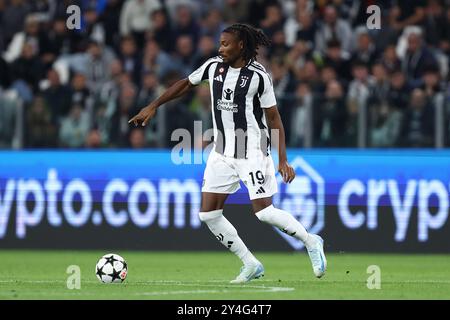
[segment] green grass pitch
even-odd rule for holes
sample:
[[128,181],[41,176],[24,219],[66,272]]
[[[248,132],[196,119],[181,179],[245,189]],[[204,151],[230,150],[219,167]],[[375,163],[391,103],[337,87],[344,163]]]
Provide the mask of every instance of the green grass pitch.
[[[307,254],[303,251],[299,253],[277,253],[257,252],[256,255],[265,266],[265,277],[253,281],[244,285],[232,285],[227,282],[236,276],[240,267],[240,261],[229,252],[163,252],[119,251],[114,252],[124,257],[128,264],[128,278],[122,284],[102,284],[96,279],[94,270],[97,260],[104,254],[110,252],[87,251],[0,250],[0,259],[3,269],[0,285],[0,299],[126,299],[189,300],[195,299],[220,300],[261,300],[274,299],[291,300],[314,299],[450,299],[450,255],[359,254],[327,254],[328,266],[327,274],[321,279],[316,279],[313,275]],[[66,269],[71,265],[78,265],[81,271],[81,289],[67,289],[68,274]],[[368,289],[367,284],[368,278],[372,276],[368,269],[372,264],[380,267],[381,289]]]

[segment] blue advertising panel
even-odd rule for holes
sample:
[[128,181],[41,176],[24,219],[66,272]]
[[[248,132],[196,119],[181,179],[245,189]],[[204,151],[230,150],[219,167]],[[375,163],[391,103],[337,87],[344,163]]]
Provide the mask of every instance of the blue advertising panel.
[[[175,249],[216,249],[202,242],[210,236],[202,227],[198,215],[200,207],[202,179],[207,154],[177,154],[167,151],[2,151],[0,155],[0,247],[93,247],[103,241],[98,238],[120,233],[122,247],[161,249],[171,248],[160,237],[170,237]],[[330,239],[330,250],[368,251],[427,251],[450,252],[449,202],[450,182],[450,151],[384,150],[325,150],[288,150],[288,157],[298,176],[291,184],[284,184],[278,175],[278,192],[273,199],[276,206],[293,214],[310,232],[321,233]],[[254,248],[264,250],[301,249],[303,244],[283,233],[266,227],[258,227],[259,232],[271,233],[265,238],[272,243],[255,242]],[[241,189],[227,199],[227,206],[235,206],[237,211],[250,211],[247,189],[242,183]],[[261,222],[242,218],[253,226]],[[57,235],[58,242],[51,240]],[[187,242],[181,237],[190,237]],[[74,237],[83,238],[77,242]],[[274,155],[275,166],[278,158]]]

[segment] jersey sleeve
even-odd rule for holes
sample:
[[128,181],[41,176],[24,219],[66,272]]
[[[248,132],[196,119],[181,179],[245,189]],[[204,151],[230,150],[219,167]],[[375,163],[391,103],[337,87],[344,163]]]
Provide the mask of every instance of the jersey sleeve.
[[197,69],[191,73],[188,77],[188,78],[191,83],[191,84],[196,85],[200,84],[203,80],[208,80],[208,77],[209,69],[213,63],[217,62],[216,59],[212,58],[210,59],[209,59]]
[[261,104],[261,108],[269,108],[276,105],[276,101],[272,80],[271,80],[269,75],[268,74],[264,74],[262,78],[263,78],[264,84],[264,88],[263,92],[260,97]]

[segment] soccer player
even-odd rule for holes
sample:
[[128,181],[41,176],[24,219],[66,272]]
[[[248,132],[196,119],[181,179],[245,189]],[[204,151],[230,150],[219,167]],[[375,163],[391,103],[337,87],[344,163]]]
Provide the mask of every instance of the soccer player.
[[260,261],[251,253],[239,236],[236,229],[223,215],[223,208],[228,195],[237,191],[241,179],[247,187],[254,212],[258,219],[278,228],[289,235],[303,241],[308,252],[315,276],[320,278],[324,275],[327,264],[323,248],[323,241],[321,237],[307,232],[303,225],[289,213],[274,207],[272,203],[272,197],[277,191],[274,163],[270,154],[270,140],[269,129],[278,131],[278,170],[285,183],[291,183],[295,177],[295,172],[288,162],[286,152],[284,129],[277,108],[271,78],[262,65],[256,61],[257,50],[260,45],[268,46],[270,42],[264,33],[246,24],[234,24],[222,31],[220,41],[219,56],[209,59],[187,78],[180,80],[167,89],[160,97],[141,110],[137,115],[130,119],[130,123],[144,126],[154,117],[158,107],[171,100],[180,97],[193,87],[205,80],[209,82],[211,96],[214,133],[214,148],[208,157],[203,181],[200,220],[205,223],[217,239],[226,247],[240,258],[243,264],[240,273],[231,283],[244,283],[264,275],[264,268]]

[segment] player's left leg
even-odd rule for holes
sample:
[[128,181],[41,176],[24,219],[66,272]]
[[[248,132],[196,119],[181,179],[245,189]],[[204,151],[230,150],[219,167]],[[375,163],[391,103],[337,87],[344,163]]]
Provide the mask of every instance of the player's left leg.
[[248,189],[254,212],[259,219],[278,228],[289,235],[294,237],[304,243],[312,263],[314,273],[318,278],[324,275],[326,268],[326,260],[323,249],[323,241],[321,237],[317,235],[308,233],[302,224],[290,213],[280,209],[276,208],[272,205],[272,197],[277,191],[278,186],[275,175],[275,169],[271,156],[265,156],[255,155],[255,156],[239,163],[239,176],[245,183]]
[[252,199],[252,204],[254,212],[260,221],[262,221],[276,227],[287,234],[296,238],[304,243],[310,257],[314,273],[318,278],[322,277],[326,270],[326,265],[327,263],[323,248],[323,241],[321,237],[317,235],[309,233],[307,231],[301,223],[291,214],[283,210],[274,207],[272,203],[272,197],[267,197],[265,198]]

